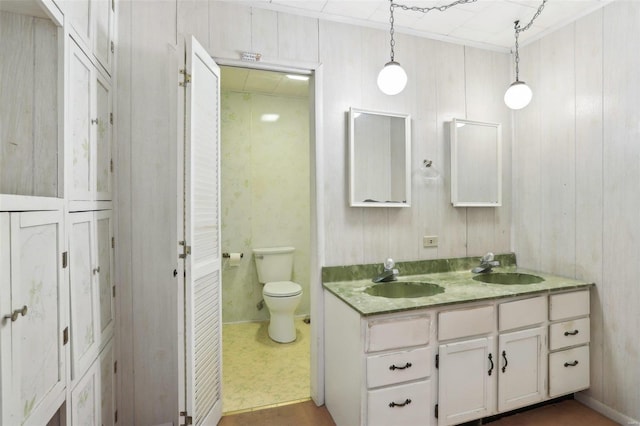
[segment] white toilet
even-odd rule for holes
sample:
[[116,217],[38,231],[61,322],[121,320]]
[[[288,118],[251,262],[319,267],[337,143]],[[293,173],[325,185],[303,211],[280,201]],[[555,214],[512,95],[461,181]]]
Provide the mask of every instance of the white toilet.
[[270,248],[254,248],[253,251],[255,259],[259,282],[264,284],[263,297],[270,313],[270,321],[268,329],[269,338],[280,343],[288,343],[296,340],[296,331],[294,323],[294,313],[302,297],[302,289],[300,285],[290,280],[292,275],[294,247],[272,247]]

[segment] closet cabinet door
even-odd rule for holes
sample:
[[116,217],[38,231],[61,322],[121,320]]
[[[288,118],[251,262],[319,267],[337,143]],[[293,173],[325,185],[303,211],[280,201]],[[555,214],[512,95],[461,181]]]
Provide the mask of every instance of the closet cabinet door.
[[[68,90],[70,102],[68,107],[70,148],[71,154],[66,164],[68,198],[73,201],[96,201],[112,199],[111,151],[112,147],[112,95],[110,81],[92,63],[75,41],[69,37],[69,86]],[[70,210],[86,210],[86,208],[77,209],[72,206]]]
[[112,340],[104,349],[100,356],[100,388],[101,410],[101,426],[115,426],[115,390],[116,386],[115,381],[115,361]]
[[69,62],[68,66],[69,74],[68,102],[70,154],[66,164],[68,198],[72,200],[91,200],[93,196],[93,189],[94,185],[92,163],[93,151],[92,147],[94,118],[92,118],[93,84],[93,67],[89,59],[75,42],[69,37]]
[[61,262],[63,246],[63,214],[59,211],[44,212],[0,213],[0,312],[2,316],[0,327],[1,424],[9,425],[32,424],[45,424],[53,416],[64,399],[66,382],[63,332],[66,321],[66,301],[67,292]]
[[96,173],[95,180],[95,193],[94,198],[98,200],[112,200],[112,195],[111,162],[112,134],[111,115],[112,105],[111,87],[107,79],[103,77],[101,73],[95,72],[95,102],[96,106],[95,121],[95,169]]
[[104,346],[113,334],[114,324],[114,308],[113,285],[114,268],[112,240],[113,235],[112,214],[111,210],[98,211],[94,213],[97,250],[97,258],[94,262],[96,265],[99,290],[99,337],[100,347]]
[[113,33],[113,22],[115,11],[115,0],[92,0],[92,7],[94,12],[93,17],[93,22],[94,26],[93,31],[93,52],[99,63],[103,66],[107,73],[111,74],[113,53],[112,49]]
[[94,212],[83,212],[81,213],[70,213],[68,223],[69,228],[70,286],[71,326],[72,380],[79,379],[98,356],[99,316],[98,293],[97,266],[95,262],[95,245]]

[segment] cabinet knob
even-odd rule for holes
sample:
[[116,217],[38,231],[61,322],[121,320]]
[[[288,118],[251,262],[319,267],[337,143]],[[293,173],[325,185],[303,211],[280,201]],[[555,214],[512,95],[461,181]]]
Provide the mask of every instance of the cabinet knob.
[[5,319],[10,319],[13,323],[17,320],[20,315],[25,317],[28,311],[28,308],[25,304],[21,309],[17,309],[13,311],[10,315],[6,315],[2,318]]
[[100,272],[100,268],[99,266],[93,269],[93,273],[94,275]]
[[98,124],[99,122],[99,118],[95,118],[97,119],[92,119],[90,120],[91,124]]

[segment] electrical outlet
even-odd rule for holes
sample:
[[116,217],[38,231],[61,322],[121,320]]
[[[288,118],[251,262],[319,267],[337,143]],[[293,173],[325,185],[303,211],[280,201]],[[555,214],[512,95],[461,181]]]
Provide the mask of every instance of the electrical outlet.
[[437,247],[438,245],[438,237],[436,236],[424,236],[423,239],[423,247]]

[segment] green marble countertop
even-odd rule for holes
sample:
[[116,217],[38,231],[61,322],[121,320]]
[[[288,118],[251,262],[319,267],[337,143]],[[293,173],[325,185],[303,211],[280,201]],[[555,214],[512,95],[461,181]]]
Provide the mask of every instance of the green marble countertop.
[[586,282],[519,268],[515,264],[515,255],[508,255],[507,259],[496,255],[496,259],[503,259],[502,266],[493,268],[493,272],[515,272],[533,274],[545,279],[540,283],[521,285],[487,284],[473,280],[470,269],[478,264],[478,258],[470,258],[445,260],[457,267],[465,266],[465,269],[447,270],[440,272],[420,273],[412,275],[403,274],[402,264],[397,265],[400,270],[398,281],[428,282],[441,286],[445,292],[431,296],[412,298],[390,298],[374,296],[365,293],[366,288],[376,285],[385,285],[385,283],[372,283],[371,278],[376,274],[371,274],[368,278],[354,277],[350,279],[339,273],[335,273],[336,269],[345,267],[324,268],[323,273],[323,287],[364,316],[457,304],[461,303],[547,293],[558,291],[592,287],[593,283]]

